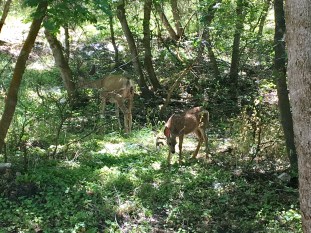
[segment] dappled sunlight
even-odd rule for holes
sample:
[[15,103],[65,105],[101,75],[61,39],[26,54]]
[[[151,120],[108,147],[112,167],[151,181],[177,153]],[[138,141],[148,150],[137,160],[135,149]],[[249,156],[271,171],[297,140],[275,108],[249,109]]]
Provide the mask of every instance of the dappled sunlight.
[[151,163],[153,164],[151,165],[154,170],[160,170],[161,168],[161,163],[159,162],[153,162],[155,163]]
[[47,61],[41,62],[43,61],[36,61],[32,63],[27,66],[27,69],[31,69],[37,71],[44,71],[48,68],[46,67],[53,67],[54,65],[54,63],[52,61],[48,63]]
[[119,143],[106,143],[104,144],[102,149],[99,151],[95,153],[103,154],[107,153],[115,155],[117,155],[125,151],[127,147],[125,143],[123,142]]
[[119,167],[111,167],[105,166],[99,169],[101,175],[107,176],[108,177],[114,175],[119,175],[120,173],[119,169],[117,168]]
[[[21,18],[11,17],[9,15],[4,26],[2,29],[0,36],[0,40],[1,40],[14,44],[22,44],[26,38],[29,30],[30,26],[31,23],[24,23]],[[16,26],[17,24],[18,26],[18,27]]]
[[71,160],[66,160],[61,163],[64,167],[65,166],[71,168],[78,168],[82,165],[77,161]]

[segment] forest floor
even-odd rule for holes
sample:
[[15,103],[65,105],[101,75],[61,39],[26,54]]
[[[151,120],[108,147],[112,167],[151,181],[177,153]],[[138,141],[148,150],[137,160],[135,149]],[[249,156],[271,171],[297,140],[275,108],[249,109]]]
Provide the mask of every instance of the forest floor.
[[[173,157],[172,165],[170,170],[166,163],[167,147],[155,149],[155,133],[147,129],[142,129],[125,138],[118,134],[100,135],[84,140],[76,151],[75,155],[69,160],[65,158],[56,160],[40,160],[28,171],[17,175],[9,173],[1,177],[1,207],[0,232],[160,232],[300,232],[300,216],[298,210],[298,193],[296,189],[289,187],[278,177],[281,173],[264,171],[260,164],[251,164],[257,166],[257,171],[244,167],[236,158],[235,154],[226,152],[215,155],[207,161],[202,157],[196,160],[190,160],[191,149],[185,148],[183,165],[177,164],[177,156]],[[185,144],[193,145],[195,140],[188,137]]]
[[[56,90],[52,93],[43,90],[54,90],[62,85],[58,72],[53,69],[53,60],[42,56],[48,49],[46,44],[37,43],[30,58],[19,98],[19,103],[8,141],[7,150],[13,152],[7,155],[13,167],[0,175],[0,232],[157,232],[215,232],[219,233],[268,232],[301,232],[301,219],[299,211],[298,190],[286,179],[288,163],[283,153],[277,137],[270,138],[271,130],[279,131],[277,126],[262,122],[262,141],[260,153],[255,158],[253,152],[257,145],[250,141],[240,141],[246,127],[248,131],[250,126],[243,117],[237,117],[234,122],[212,124],[209,133],[210,157],[205,160],[202,148],[197,160],[190,160],[191,155],[196,145],[194,136],[187,136],[184,143],[184,159],[182,164],[178,164],[177,154],[173,157],[170,169],[166,161],[168,151],[166,145],[156,149],[155,142],[158,132],[162,135],[164,119],[160,119],[155,116],[146,114],[146,119],[141,120],[142,111],[148,108],[152,114],[158,111],[137,98],[134,107],[134,125],[132,134],[125,135],[116,130],[116,120],[109,112],[104,127],[97,116],[99,108],[97,100],[90,101],[84,110],[71,111],[61,104],[62,96]],[[15,29],[11,24],[11,33],[1,33],[0,39],[9,43],[2,46],[1,67],[5,70],[9,66],[8,75],[4,75],[2,86],[8,86],[14,64],[8,54],[17,57],[24,28]],[[35,53],[45,47],[44,53]],[[4,99],[5,89],[1,88],[3,95]],[[237,131],[236,135],[232,134],[233,129]]]

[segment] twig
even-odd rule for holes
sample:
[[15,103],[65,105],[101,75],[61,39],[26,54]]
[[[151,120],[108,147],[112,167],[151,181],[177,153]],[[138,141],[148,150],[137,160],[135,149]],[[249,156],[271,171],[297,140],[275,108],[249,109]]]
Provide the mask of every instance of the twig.
[[186,27],[187,27],[191,20],[194,15],[197,14],[198,11],[194,11],[196,12],[192,12],[194,13],[190,16],[182,30],[182,34],[183,36]]
[[171,88],[169,89],[166,100],[165,101],[163,106],[160,111],[160,115],[162,115],[170,102],[171,98],[172,95],[177,86],[181,81],[184,77],[192,68],[196,62],[195,60],[194,62],[187,67],[178,74],[179,77],[177,78]]

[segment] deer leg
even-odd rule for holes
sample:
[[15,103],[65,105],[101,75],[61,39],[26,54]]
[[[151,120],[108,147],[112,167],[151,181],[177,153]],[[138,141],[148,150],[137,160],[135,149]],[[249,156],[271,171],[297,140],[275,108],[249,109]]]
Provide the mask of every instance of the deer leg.
[[131,132],[132,124],[132,116],[133,100],[133,96],[131,96],[128,101],[128,122],[129,132]]
[[[124,99],[119,95],[115,95],[114,99],[115,99],[117,106],[118,104],[118,109],[120,108],[124,116],[124,124],[125,132],[128,133],[129,133],[130,129],[129,131],[128,113],[129,114],[127,109],[124,103]],[[122,124],[120,123],[119,123],[120,125]]]
[[119,127],[119,129],[122,129],[121,121],[120,121],[119,106],[117,102],[115,104],[115,112]]
[[182,147],[184,135],[182,133],[179,137],[179,164],[183,163],[182,162]]
[[201,131],[202,130],[199,130],[195,131],[195,132],[198,138],[198,144],[196,149],[194,153],[193,154],[192,158],[193,158],[195,159],[198,153],[202,143],[204,137]]
[[209,112],[207,111],[206,110],[203,114],[201,121],[202,126],[199,128],[205,144],[205,156],[207,160],[209,152],[208,141],[208,136],[207,132],[209,120]]
[[123,100],[121,104],[120,102],[121,110],[123,111],[124,117],[124,123],[125,131],[126,133],[130,133],[131,132],[132,124],[132,111],[131,113],[132,107],[132,99],[129,99],[128,105],[126,106]]
[[129,101],[127,107],[123,101],[124,113],[124,121],[126,126],[125,129],[126,127],[126,132],[129,133],[131,132],[132,123],[132,119],[131,106],[130,99]]
[[124,122],[125,132],[128,133],[130,132],[129,127],[128,117],[128,113],[126,111],[124,114]]
[[129,133],[130,132],[129,123],[129,114],[130,114],[123,102],[121,103],[120,104],[120,108],[123,113],[124,117],[124,123],[125,133]]
[[124,116],[124,122],[125,128],[127,133],[130,133],[131,132],[132,120],[132,116],[131,112],[127,109],[125,107]]
[[127,121],[128,119],[128,126],[129,132],[131,132],[132,124],[132,113],[130,112],[128,112]]
[[208,157],[209,152],[208,141],[208,136],[205,130],[204,129],[203,133],[205,145],[205,154],[206,160]]

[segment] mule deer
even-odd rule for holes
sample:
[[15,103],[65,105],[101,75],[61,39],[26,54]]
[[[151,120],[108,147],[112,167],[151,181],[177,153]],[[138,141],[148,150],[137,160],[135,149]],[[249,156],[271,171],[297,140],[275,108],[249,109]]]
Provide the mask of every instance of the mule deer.
[[197,155],[203,141],[205,142],[206,157],[207,156],[208,142],[208,138],[205,132],[207,128],[209,120],[209,115],[208,111],[204,110],[200,107],[195,107],[191,109],[184,112],[180,114],[173,114],[168,120],[165,125],[164,135],[166,136],[168,147],[169,145],[169,154],[167,159],[168,165],[170,165],[171,157],[171,153],[175,153],[176,137],[180,138],[179,139],[179,164],[182,160],[182,147],[184,135],[194,132],[198,138],[198,144],[196,149],[193,154],[192,158],[196,158]]
[[81,81],[78,83],[78,87],[86,88],[90,88],[99,90],[102,107],[102,115],[105,116],[105,110],[106,102],[108,101],[112,103],[115,103],[116,107],[116,114],[120,128],[121,128],[121,123],[119,117],[119,108],[123,112],[124,118],[124,127],[126,133],[130,133],[132,126],[132,114],[134,91],[134,86],[133,82],[129,79],[121,75],[108,75],[104,77],[104,78],[92,81]]

